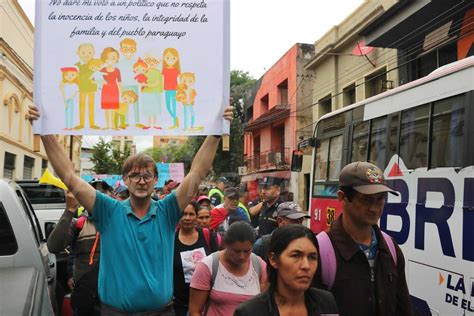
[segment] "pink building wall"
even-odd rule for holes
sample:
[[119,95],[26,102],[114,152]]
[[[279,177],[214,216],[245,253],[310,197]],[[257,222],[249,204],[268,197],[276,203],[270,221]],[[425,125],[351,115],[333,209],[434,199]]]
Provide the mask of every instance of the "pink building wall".
[[[296,112],[297,66],[298,44],[294,44],[263,76],[261,84],[256,94],[253,105],[253,121],[257,120],[260,116],[278,105],[282,104],[278,86],[287,80],[288,98],[288,104],[290,107],[290,114],[283,122],[285,128],[284,139],[284,147],[290,148],[290,152],[296,147],[297,141],[295,137],[296,133]],[[260,152],[263,152],[282,147],[277,138],[271,134],[273,126],[280,125],[281,121],[270,123],[258,130],[253,131],[252,135],[246,134],[244,138],[244,156],[252,156],[255,152],[253,139],[256,135],[260,135]],[[262,105],[262,99],[268,97],[268,111]]]

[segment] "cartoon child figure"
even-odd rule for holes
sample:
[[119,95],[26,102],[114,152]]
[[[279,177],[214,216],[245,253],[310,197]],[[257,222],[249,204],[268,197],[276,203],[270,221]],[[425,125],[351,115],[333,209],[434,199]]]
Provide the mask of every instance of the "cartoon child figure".
[[162,73],[164,82],[165,97],[167,109],[174,123],[175,124],[169,127],[171,129],[178,128],[179,122],[176,111],[176,101],[177,79],[181,71],[180,66],[180,61],[178,51],[174,48],[166,48],[163,53]]
[[143,87],[141,98],[142,110],[145,116],[148,120],[148,124],[143,129],[155,128],[159,130],[163,128],[157,124],[157,119],[161,114],[163,86],[163,80],[162,73],[157,68],[157,67],[161,61],[156,55],[151,52],[144,55],[144,61],[147,66],[147,70],[145,74],[147,78],[147,83],[142,83]]
[[197,94],[195,89],[193,87],[195,83],[195,74],[190,72],[185,72],[180,75],[180,82],[177,87],[177,91],[176,100],[182,103],[184,110],[184,128],[185,130],[194,128],[194,123],[195,119],[194,112],[194,106],[195,98]]
[[143,91],[144,87],[148,82],[148,77],[144,74],[147,72],[148,68],[147,64],[146,64],[140,57],[133,67],[135,75],[136,74],[134,78],[141,87],[141,91]]
[[92,73],[90,79],[97,84],[97,88],[100,90],[105,81],[104,79],[104,75],[100,71],[103,65],[103,61],[100,59],[91,59],[88,63],[87,65],[88,69],[93,72]]
[[65,67],[61,69],[62,75],[62,79],[60,85],[60,90],[64,100],[65,104],[65,126],[64,130],[72,130],[73,128],[74,101],[79,92],[78,81],[78,77],[79,73],[77,67]]
[[120,102],[119,110],[117,112],[116,119],[114,123],[114,127],[117,128],[125,129],[129,126],[127,123],[128,112],[128,108],[131,104],[133,106],[138,100],[138,95],[132,90],[126,90],[122,92],[122,102]]

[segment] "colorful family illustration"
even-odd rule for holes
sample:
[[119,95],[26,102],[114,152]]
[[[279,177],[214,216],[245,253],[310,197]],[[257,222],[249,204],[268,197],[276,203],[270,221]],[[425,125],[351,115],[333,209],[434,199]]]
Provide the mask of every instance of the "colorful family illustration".
[[[152,52],[145,53],[142,57],[136,57],[137,47],[136,40],[129,38],[124,38],[120,43],[119,51],[112,47],[105,47],[98,58],[95,57],[95,47],[90,43],[81,43],[77,49],[79,60],[75,65],[61,68],[62,78],[60,85],[60,89],[65,105],[65,125],[64,130],[79,130],[85,128],[87,111],[90,129],[103,130],[110,129],[115,130],[126,129],[130,127],[146,130],[153,128],[159,130],[163,129],[159,122],[164,122],[159,118],[162,114],[163,93],[167,111],[173,124],[166,129],[174,129],[181,128],[186,131],[197,132],[205,128],[195,125],[194,104],[198,92],[193,88],[196,80],[195,72],[181,72],[179,52],[174,48],[166,48],[160,56]],[[96,95],[100,97],[100,106],[105,116],[105,126],[98,126],[95,119]],[[183,119],[181,123],[177,112],[177,102],[181,103],[183,108]],[[77,101],[78,101],[79,124],[74,126],[74,117]],[[128,122],[129,111],[133,108],[134,126]],[[158,67],[162,61],[162,68]]]

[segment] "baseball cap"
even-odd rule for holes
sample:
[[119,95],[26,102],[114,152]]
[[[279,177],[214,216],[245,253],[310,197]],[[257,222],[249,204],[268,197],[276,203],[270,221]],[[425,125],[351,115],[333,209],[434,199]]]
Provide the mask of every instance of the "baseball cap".
[[224,197],[227,197],[233,199],[238,199],[240,198],[240,194],[238,189],[233,187],[231,187],[226,189],[225,189],[224,193]]
[[278,205],[277,210],[273,213],[273,217],[285,217],[291,219],[309,218],[311,217],[304,212],[303,212],[301,208],[297,203],[291,202],[283,202]]
[[259,184],[264,186],[268,186],[272,185],[281,186],[283,179],[282,178],[272,177],[265,177],[260,180]]
[[178,186],[179,186],[180,183],[179,183],[175,181],[172,181],[167,184],[169,190],[173,190],[174,189]]
[[119,194],[128,190],[128,187],[124,185],[119,185],[115,190],[115,194]]
[[204,196],[199,196],[197,200],[197,203],[200,204],[201,202],[206,200],[210,202],[210,201],[209,197],[202,195]]
[[384,192],[389,192],[395,195],[399,194],[386,184],[382,170],[374,164],[358,161],[360,162],[354,162],[347,165],[341,170],[339,178],[339,186],[350,187],[360,193],[369,195]]
[[112,188],[107,182],[102,179],[96,178],[93,179],[88,183],[96,190],[100,183],[101,188],[105,190],[112,190]]
[[220,177],[217,179],[217,183],[223,182],[224,183],[228,183],[228,179],[224,177]]

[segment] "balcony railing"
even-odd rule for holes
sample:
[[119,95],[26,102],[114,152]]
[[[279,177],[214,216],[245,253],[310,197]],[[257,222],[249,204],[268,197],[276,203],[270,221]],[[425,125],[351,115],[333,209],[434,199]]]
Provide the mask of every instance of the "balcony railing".
[[247,168],[247,173],[253,172],[261,170],[268,170],[272,169],[281,170],[289,170],[291,162],[290,148],[281,148],[283,149],[272,150],[259,153],[255,155],[244,158],[244,163]]

